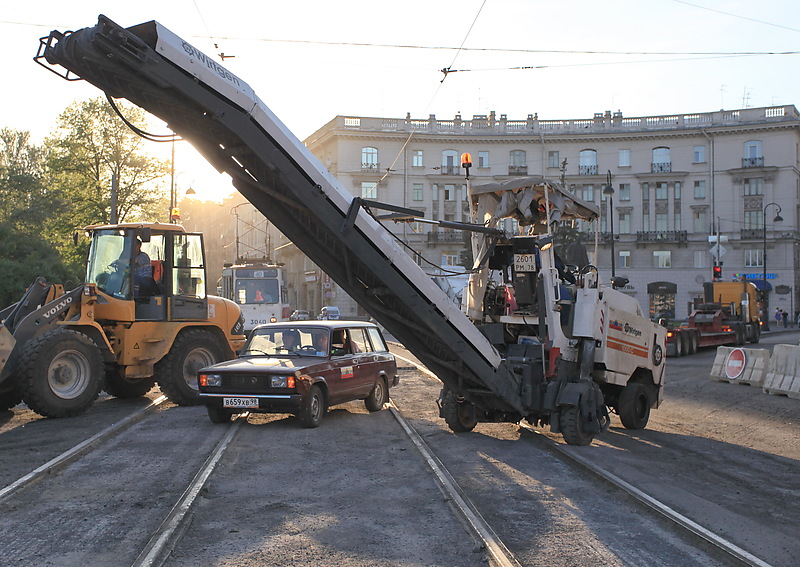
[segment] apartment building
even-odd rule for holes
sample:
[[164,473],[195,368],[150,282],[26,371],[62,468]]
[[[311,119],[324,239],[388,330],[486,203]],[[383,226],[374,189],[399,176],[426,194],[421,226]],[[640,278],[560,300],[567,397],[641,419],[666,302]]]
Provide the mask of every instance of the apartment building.
[[[466,181],[459,156],[467,151],[473,158],[470,183],[477,184],[522,176],[537,176],[563,181],[572,192],[601,208],[601,221],[575,227],[589,246],[589,258],[607,279],[611,275],[613,247],[614,272],[629,279],[625,290],[653,315],[682,319],[688,317],[692,300],[703,296],[703,282],[711,281],[717,265],[723,280],[748,280],[765,290],[766,309],[798,310],[798,221],[800,117],[792,105],[715,112],[628,118],[617,112],[598,113],[586,120],[540,120],[535,113],[520,121],[492,114],[441,120],[432,115],[426,119],[337,116],[304,141],[308,147],[353,195],[419,210],[430,220],[469,221]],[[465,259],[466,241],[462,233],[423,223],[386,225],[429,272],[459,270]]]

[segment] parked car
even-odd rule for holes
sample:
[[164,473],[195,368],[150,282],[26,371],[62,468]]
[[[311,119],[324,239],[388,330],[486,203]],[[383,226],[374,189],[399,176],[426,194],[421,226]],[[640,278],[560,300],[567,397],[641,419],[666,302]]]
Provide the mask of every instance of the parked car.
[[337,320],[341,319],[339,307],[335,306],[324,306],[321,310],[318,319],[323,320]]
[[289,319],[292,321],[307,320],[311,319],[309,311],[305,310],[294,310],[292,314],[290,315]]
[[303,426],[311,428],[319,426],[327,409],[333,405],[363,399],[369,412],[380,411],[389,399],[389,388],[396,386],[399,380],[395,358],[389,351],[379,328],[371,323],[355,321],[308,321],[265,324],[254,329],[238,358],[201,369],[198,374],[199,397],[206,406],[210,420],[215,423],[228,423],[235,414],[246,412],[296,414]]

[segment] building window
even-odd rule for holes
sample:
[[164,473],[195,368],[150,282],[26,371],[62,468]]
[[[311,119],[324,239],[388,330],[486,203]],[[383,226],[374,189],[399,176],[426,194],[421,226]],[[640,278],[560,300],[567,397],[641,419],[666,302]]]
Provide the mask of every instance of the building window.
[[755,195],[763,195],[763,178],[744,178],[744,196]]
[[548,168],[560,168],[559,155],[559,151],[548,151]]
[[361,197],[367,199],[377,199],[377,182],[361,182]]
[[704,233],[708,232],[708,228],[705,210],[693,210],[693,231],[696,233]]
[[509,157],[509,175],[520,174],[527,174],[526,152],[523,150],[511,150]]
[[642,228],[644,232],[648,232],[651,230],[650,227],[650,217],[649,212],[644,212],[642,217],[643,221],[642,224]]
[[652,161],[651,172],[656,173],[671,172],[670,148],[666,147],[657,147],[652,150]]
[[583,185],[582,196],[582,200],[589,202],[594,202],[594,189],[593,185]]
[[618,162],[619,167],[630,167],[630,149],[623,149],[619,151],[619,164]]
[[618,222],[619,226],[618,230],[619,234],[631,234],[631,217],[630,213],[618,213]]
[[439,185],[437,184],[432,184],[432,199],[435,203],[439,200]]
[[[764,167],[764,157],[761,153],[761,142],[756,141],[754,142],[746,142],[744,148],[745,157],[742,158],[742,167]],[[746,144],[752,144],[749,146]]]
[[631,268],[631,255],[630,251],[624,250],[620,250],[619,253],[618,263],[620,268]]
[[763,249],[745,249],[744,252],[744,263],[745,267],[750,268],[754,268],[763,267]]
[[371,147],[363,147],[362,150],[362,171],[377,171],[379,167],[378,160],[378,152],[377,148]]
[[422,201],[423,199],[424,188],[422,183],[414,183],[412,190],[412,199],[415,201]]
[[458,153],[454,150],[446,150],[442,152],[442,160],[441,173],[448,175],[455,175],[459,174],[458,167],[459,169]]
[[423,158],[423,150],[412,150],[412,167],[424,167]]
[[698,250],[693,252],[693,268],[706,268],[706,258],[708,254],[705,250]]
[[678,231],[682,230],[682,222],[681,213],[677,211],[676,210],[674,217],[674,230]]
[[485,167],[483,168],[489,167],[489,152],[478,152],[478,167]]
[[676,201],[681,199],[682,186],[681,182],[677,181],[674,185],[674,198]]
[[597,152],[592,149],[581,150],[579,157],[579,175],[596,175],[598,170],[597,167]]
[[706,161],[705,156],[705,147],[703,144],[698,146],[694,146],[693,151],[693,163],[703,163]]
[[666,200],[668,197],[667,182],[657,182],[655,189],[655,198],[658,200]]
[[444,201],[451,201],[455,200],[455,184],[444,184]]
[[744,210],[744,224],[743,228],[746,230],[758,230],[763,229],[763,217],[762,210]]
[[619,201],[630,201],[631,197],[631,185],[628,183],[619,184]]
[[459,253],[455,252],[444,252],[441,257],[441,266],[446,267],[452,267],[459,266]]
[[656,268],[671,268],[671,251],[653,251],[653,256],[654,262],[653,266]]
[[706,184],[705,180],[695,180],[694,183],[694,199],[706,199]]
[[642,192],[642,198],[643,202],[648,202],[650,197],[649,194],[649,183],[646,182],[641,184]]
[[663,232],[668,230],[668,213],[656,213],[655,217],[656,225],[655,229],[659,232]]

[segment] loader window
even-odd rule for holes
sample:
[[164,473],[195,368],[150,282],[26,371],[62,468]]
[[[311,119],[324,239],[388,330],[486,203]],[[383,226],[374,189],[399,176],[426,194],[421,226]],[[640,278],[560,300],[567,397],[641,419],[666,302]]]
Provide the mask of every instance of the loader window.
[[121,298],[127,298],[130,292],[130,274],[127,269],[132,252],[130,239],[126,239],[123,232],[118,230],[96,231],[92,243],[87,268],[87,283],[96,284],[100,290],[110,295]]
[[176,234],[174,238],[174,262],[172,284],[172,294],[176,296],[184,296],[202,298],[206,298],[205,270],[202,240],[200,235],[194,234]]

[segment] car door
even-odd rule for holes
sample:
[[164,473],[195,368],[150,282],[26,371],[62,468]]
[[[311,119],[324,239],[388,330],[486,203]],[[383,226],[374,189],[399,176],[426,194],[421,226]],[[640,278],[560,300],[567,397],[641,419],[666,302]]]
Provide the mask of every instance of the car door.
[[330,358],[331,370],[327,379],[331,404],[341,403],[353,400],[358,398],[359,387],[356,378],[357,361],[353,354],[349,344],[348,335],[345,328],[334,329],[331,335],[331,354]]
[[378,376],[378,366],[376,362],[376,357],[367,335],[366,330],[362,327],[348,329],[350,345],[353,352],[354,366],[354,393],[357,398],[362,398],[367,396],[373,388]]

